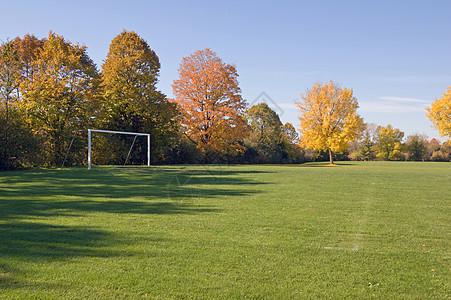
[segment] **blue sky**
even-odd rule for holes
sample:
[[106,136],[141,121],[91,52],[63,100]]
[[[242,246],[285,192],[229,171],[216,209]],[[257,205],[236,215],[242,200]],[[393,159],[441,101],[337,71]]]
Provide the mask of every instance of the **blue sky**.
[[[237,67],[243,97],[251,104],[261,100],[274,103],[273,108],[280,113],[282,121],[299,126],[294,101],[317,81],[324,82],[332,80],[347,88],[352,88],[360,104],[359,113],[366,121],[383,125],[391,124],[408,134],[418,133],[438,138],[438,134],[425,115],[425,108],[442,95],[451,83],[451,1],[444,0],[416,1],[391,0],[365,1],[338,0],[294,1],[133,1],[95,1],[48,1],[0,0],[0,40],[5,41],[29,33],[41,38],[47,36],[50,30],[62,35],[69,41],[86,45],[90,56],[100,68],[112,39],[124,29],[135,31],[146,40],[160,58],[161,70],[159,90],[172,97],[172,82],[178,75],[177,71],[182,58],[200,49],[211,48],[227,63],[234,63]],[[258,97],[264,91],[269,97]]]

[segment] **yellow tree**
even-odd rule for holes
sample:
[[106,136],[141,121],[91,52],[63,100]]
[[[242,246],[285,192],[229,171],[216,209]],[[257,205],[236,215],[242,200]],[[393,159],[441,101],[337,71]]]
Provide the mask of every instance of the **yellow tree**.
[[352,142],[359,136],[364,127],[363,119],[357,113],[358,104],[357,100],[353,95],[352,89],[340,88],[332,81],[330,81],[326,84],[322,85],[317,83],[303,95],[301,95],[301,99],[296,104],[300,112],[301,132],[301,144],[305,147],[320,151],[329,151],[330,163],[333,164],[333,153],[336,152],[340,153],[347,149]]
[[442,137],[447,136],[451,137],[451,87],[448,87],[446,92],[444,93],[442,98],[435,100],[430,107],[427,108],[428,111],[427,116],[432,122],[434,126],[438,129],[440,134]]
[[85,127],[93,115],[94,103],[98,81],[98,75],[96,67],[92,60],[88,57],[85,46],[73,45],[62,37],[51,32],[43,44],[42,49],[32,63],[33,72],[25,80],[21,86],[23,98],[20,104],[27,114],[27,120],[36,131],[47,137],[48,145],[49,163],[54,164],[60,163],[66,149],[66,143],[71,135],[71,131]]
[[246,127],[244,117],[246,103],[241,96],[241,91],[238,85],[238,75],[234,65],[226,64],[211,50],[207,48],[196,52],[182,60],[179,71],[179,79],[174,81],[172,86],[176,101],[181,109],[182,114],[181,123],[187,136],[205,153],[209,150],[218,151],[226,151],[233,153],[242,149],[238,143],[243,138]]

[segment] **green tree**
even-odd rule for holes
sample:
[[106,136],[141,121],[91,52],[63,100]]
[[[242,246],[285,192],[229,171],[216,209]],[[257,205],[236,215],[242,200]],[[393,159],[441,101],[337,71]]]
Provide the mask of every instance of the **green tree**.
[[402,140],[405,134],[398,129],[394,129],[391,125],[387,125],[387,127],[378,126],[376,136],[376,148],[377,152],[378,152],[376,156],[385,160],[398,160],[402,159],[402,154],[401,150],[402,146]]
[[[106,60],[102,67],[102,77],[103,99],[102,109],[103,115],[99,126],[112,130],[119,130],[151,133],[152,147],[152,156],[161,159],[164,152],[169,143],[174,139],[177,128],[177,122],[178,112],[176,108],[176,104],[167,100],[165,95],[158,91],[156,87],[158,80],[160,65],[157,55],[150,48],[147,42],[134,32],[124,30],[112,40]],[[142,146],[138,143],[142,153],[145,153],[145,140]],[[107,151],[110,146],[105,144],[103,149]],[[117,154],[113,151],[109,153],[113,157]],[[145,155],[141,155],[143,160]]]
[[358,152],[360,159],[367,161],[368,161],[374,158],[375,157],[374,152],[374,144],[369,137],[365,136],[365,137],[360,144],[358,148]]
[[366,160],[366,161],[373,160],[376,156],[375,152],[375,148],[377,132],[377,125],[373,123],[366,123],[362,138],[357,148],[358,155],[359,159]]
[[266,103],[259,103],[249,108],[246,113],[246,118],[250,131],[249,136],[247,139],[247,143],[252,147],[256,149],[259,154],[259,162],[264,163],[282,163],[282,139],[283,125],[276,112],[271,109]]
[[98,74],[94,64],[87,54],[85,46],[74,45],[61,36],[51,32],[43,44],[42,49],[32,63],[33,72],[26,77],[21,87],[23,98],[20,105],[27,115],[27,121],[37,133],[45,137],[46,143],[46,161],[52,165],[60,164],[67,148],[73,130],[86,128],[94,114],[95,108],[95,98],[98,82]]
[[285,162],[290,163],[301,163],[305,161],[305,155],[304,151],[299,144],[299,135],[294,126],[288,122],[283,125],[282,130],[282,146],[284,151],[287,155],[285,161]]
[[277,113],[270,108],[266,103],[259,103],[249,108],[246,113],[246,118],[249,128],[249,132],[245,142],[246,146],[248,147],[246,159],[250,162],[261,163],[301,163],[304,159],[304,153],[299,144],[298,134],[291,123],[282,124]]
[[407,137],[406,146],[407,153],[408,155],[408,159],[412,161],[420,161],[425,159],[427,154],[427,148],[425,143],[426,141],[426,137],[416,134]]

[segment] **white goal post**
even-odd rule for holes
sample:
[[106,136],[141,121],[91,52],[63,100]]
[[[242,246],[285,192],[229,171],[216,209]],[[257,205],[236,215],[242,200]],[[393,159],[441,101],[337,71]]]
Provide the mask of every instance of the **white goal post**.
[[104,130],[88,129],[88,170],[91,170],[91,133],[94,132],[104,133],[119,134],[131,135],[138,136],[147,136],[147,142],[148,146],[147,151],[147,165],[150,166],[150,153],[151,149],[150,138],[150,134],[148,133],[142,133],[128,132],[116,131]]

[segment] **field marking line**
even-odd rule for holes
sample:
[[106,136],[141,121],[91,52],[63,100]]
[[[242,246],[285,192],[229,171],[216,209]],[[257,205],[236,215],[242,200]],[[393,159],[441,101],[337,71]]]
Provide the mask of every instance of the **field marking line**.
[[358,231],[355,233],[353,241],[353,246],[352,248],[348,247],[324,247],[324,249],[329,250],[351,251],[359,251],[361,243],[363,238],[362,234],[363,230],[362,229],[365,224],[367,221],[369,213],[370,199],[371,198],[367,198],[365,202],[365,205],[363,213],[363,217],[359,222]]

